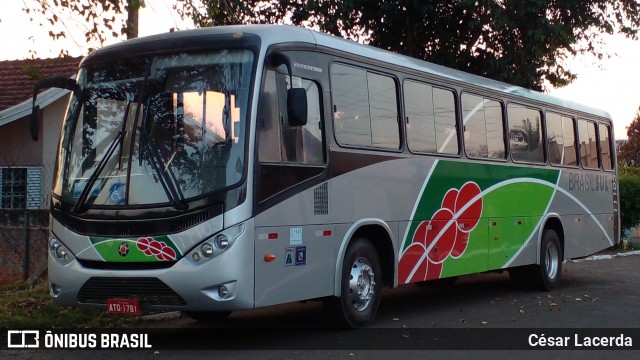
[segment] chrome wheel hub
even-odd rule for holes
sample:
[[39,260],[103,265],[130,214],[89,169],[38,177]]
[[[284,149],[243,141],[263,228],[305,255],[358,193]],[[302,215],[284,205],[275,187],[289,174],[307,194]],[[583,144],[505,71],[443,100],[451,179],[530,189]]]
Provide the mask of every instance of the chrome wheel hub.
[[559,252],[557,246],[552,243],[546,248],[545,256],[546,272],[550,279],[555,279],[558,274],[557,274],[559,266]]
[[354,308],[358,311],[364,311],[371,305],[375,292],[375,275],[372,268],[366,261],[366,259],[358,258],[352,265],[350,274],[349,287],[350,295],[349,293],[350,300]]

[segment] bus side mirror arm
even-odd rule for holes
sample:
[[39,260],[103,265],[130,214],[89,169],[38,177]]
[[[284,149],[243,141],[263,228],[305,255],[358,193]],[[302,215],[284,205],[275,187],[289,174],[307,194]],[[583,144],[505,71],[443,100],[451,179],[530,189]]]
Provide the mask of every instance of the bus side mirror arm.
[[76,81],[73,79],[59,76],[42,79],[38,81],[34,86],[33,94],[32,111],[30,123],[30,130],[33,141],[37,141],[39,136],[40,110],[40,106],[35,104],[39,90],[52,87],[65,89],[77,92],[78,88]]

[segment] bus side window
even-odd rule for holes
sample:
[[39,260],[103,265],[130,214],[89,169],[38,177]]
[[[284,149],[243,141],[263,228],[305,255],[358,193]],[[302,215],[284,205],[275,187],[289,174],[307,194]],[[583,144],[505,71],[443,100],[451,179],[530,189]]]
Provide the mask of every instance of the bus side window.
[[455,97],[453,91],[436,88],[430,85],[409,80],[404,83],[405,103],[407,122],[407,138],[409,147],[412,151],[419,152],[453,154],[458,154],[458,141],[456,129]]
[[318,86],[315,82],[297,77],[293,77],[293,87],[301,87],[306,90],[308,107],[308,113],[307,124],[303,126],[289,126],[286,103],[287,89],[291,86],[288,75],[270,70],[266,73],[264,89],[260,101],[260,114],[258,131],[259,141],[259,162],[273,163],[321,164],[325,161],[323,139],[323,130],[321,110],[320,93]]
[[580,154],[581,162],[584,168],[596,169],[599,168],[597,143],[596,138],[596,123],[582,119],[578,119],[579,128]]
[[502,104],[497,101],[470,94],[463,94],[462,98],[464,135],[465,141],[465,150],[468,156],[478,158],[505,159],[504,126],[502,111]]
[[510,140],[511,158],[516,161],[542,163],[545,161],[544,156],[542,131],[541,122],[541,114],[539,110],[534,109],[514,104],[509,104],[508,109],[509,134]]
[[264,88],[260,100],[260,110],[258,120],[259,156],[259,161],[263,162],[278,163],[282,162],[280,150],[280,132],[278,108],[278,100],[276,84],[276,77],[274,71],[267,71],[264,81],[265,81]]
[[547,141],[549,158],[551,165],[577,166],[577,152],[574,129],[573,118],[550,112],[546,114]]
[[341,146],[370,147],[382,149],[398,150],[400,146],[400,130],[398,118],[397,87],[396,82],[393,77],[370,72],[360,68],[338,64],[334,64],[331,68],[331,89],[334,108],[334,125],[336,140]]
[[608,170],[613,170],[613,162],[611,149],[610,132],[609,126],[604,124],[599,124],[600,147],[603,169]]
[[[286,90],[283,90],[280,94],[280,112],[283,119],[282,124],[282,154],[284,162],[289,162],[307,164],[322,164],[324,161],[324,150],[322,133],[323,129],[320,107],[320,98],[318,85],[315,82],[297,77],[293,77],[293,87],[305,89],[308,107],[307,114],[307,123],[303,126],[290,126],[287,118],[286,95]],[[286,83],[286,88],[291,88],[288,76],[284,76]]]

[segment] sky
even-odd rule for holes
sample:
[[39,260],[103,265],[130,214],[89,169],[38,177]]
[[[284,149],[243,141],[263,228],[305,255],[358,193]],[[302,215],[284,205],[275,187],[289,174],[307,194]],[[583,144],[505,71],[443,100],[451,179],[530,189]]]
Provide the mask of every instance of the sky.
[[[558,89],[549,89],[546,93],[560,98],[602,109],[610,113],[613,119],[616,140],[626,138],[626,128],[633,121],[640,106],[640,65],[640,41],[627,39],[623,36],[616,35],[604,37],[605,50],[612,56],[607,59],[598,60],[593,55],[583,55],[568,59],[565,65],[579,77],[569,85]],[[36,49],[36,56],[41,58],[56,57],[62,48],[66,48],[70,55],[76,56],[85,54],[87,46],[83,34],[82,24],[75,24],[71,21],[65,21],[66,32],[75,35],[64,41],[52,41],[48,34],[49,29],[29,20],[29,15],[22,11],[24,4],[33,0],[3,0],[0,15],[0,60],[9,60],[30,58],[32,54],[30,50]],[[146,7],[140,11],[139,35],[143,36],[166,32],[172,28],[181,29],[192,28],[193,24],[189,21],[181,20],[171,8],[172,0],[145,0]],[[106,44],[121,41],[113,39]]]

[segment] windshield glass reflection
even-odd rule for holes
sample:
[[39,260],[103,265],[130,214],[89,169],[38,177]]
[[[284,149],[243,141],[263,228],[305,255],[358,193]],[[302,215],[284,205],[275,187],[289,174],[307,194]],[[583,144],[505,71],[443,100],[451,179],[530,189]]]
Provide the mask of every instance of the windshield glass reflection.
[[203,54],[184,54],[138,59],[84,68],[78,76],[78,84],[81,90],[71,101],[62,135],[59,167],[56,171],[54,193],[63,199],[79,206],[107,205],[112,206],[171,203],[177,208],[187,200],[232,186],[241,180],[244,170],[244,143],[247,103],[253,54],[246,50],[224,50]]

